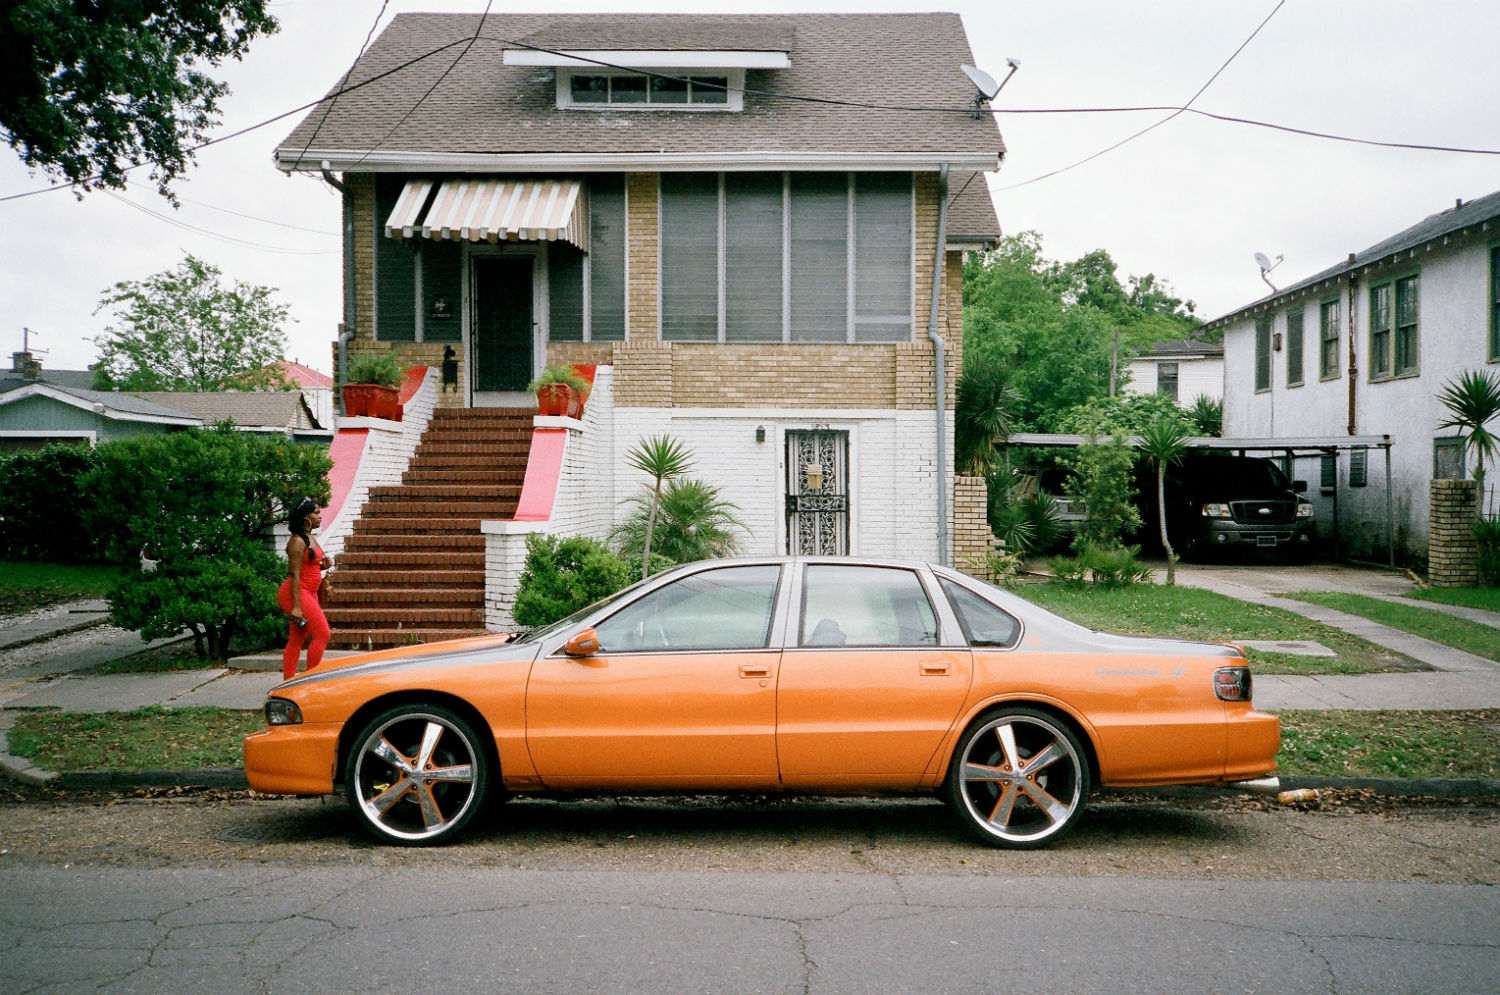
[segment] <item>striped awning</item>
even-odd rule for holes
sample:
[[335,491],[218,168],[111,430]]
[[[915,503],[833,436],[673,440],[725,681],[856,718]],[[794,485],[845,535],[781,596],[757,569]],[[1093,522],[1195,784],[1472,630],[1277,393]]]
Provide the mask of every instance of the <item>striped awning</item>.
[[386,236],[397,239],[418,237],[497,243],[503,241],[566,241],[587,252],[588,248],[588,213],[586,193],[580,180],[526,179],[455,179],[449,180],[415,179],[407,182],[384,227]]

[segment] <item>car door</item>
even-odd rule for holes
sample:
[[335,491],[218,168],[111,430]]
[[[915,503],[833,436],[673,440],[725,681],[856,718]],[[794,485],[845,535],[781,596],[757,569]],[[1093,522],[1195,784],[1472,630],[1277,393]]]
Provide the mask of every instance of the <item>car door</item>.
[[534,663],[527,691],[527,742],[533,762],[544,784],[557,787],[732,788],[775,786],[777,779],[775,747],[775,692],[780,652],[769,645],[782,568],[775,563],[716,568],[692,573],[630,601],[595,625],[601,649],[589,657],[571,658],[557,650]]
[[803,570],[792,637],[782,659],[777,698],[777,753],[783,783],[789,786],[914,786],[919,781],[967,695],[972,673],[970,650],[964,645],[943,646],[934,602],[914,569],[810,562]]

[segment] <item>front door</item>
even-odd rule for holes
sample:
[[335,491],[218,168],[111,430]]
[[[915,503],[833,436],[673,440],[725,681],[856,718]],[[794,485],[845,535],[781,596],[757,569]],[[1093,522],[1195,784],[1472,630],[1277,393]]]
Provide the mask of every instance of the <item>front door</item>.
[[534,375],[533,342],[533,283],[532,260],[528,257],[476,257],[472,263],[474,314],[471,342],[471,360],[474,373],[473,389],[477,392],[523,391]]
[[786,494],[788,553],[795,555],[847,555],[849,551],[848,435],[845,431],[787,431],[787,490]]

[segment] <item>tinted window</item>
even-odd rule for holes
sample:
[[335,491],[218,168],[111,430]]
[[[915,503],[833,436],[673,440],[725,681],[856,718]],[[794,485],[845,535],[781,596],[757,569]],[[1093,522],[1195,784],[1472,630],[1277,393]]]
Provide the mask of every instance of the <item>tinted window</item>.
[[971,591],[946,579],[941,579],[941,585],[958,618],[965,638],[970,646],[1011,646],[1019,634],[1020,626],[1018,621],[1008,613]]
[[602,652],[655,651],[762,648],[767,644],[780,567],[773,565],[722,568],[691,575],[649,593],[596,626]]
[[827,565],[811,565],[806,569],[799,645],[807,646],[932,646],[937,644],[937,618],[915,572],[891,568]]

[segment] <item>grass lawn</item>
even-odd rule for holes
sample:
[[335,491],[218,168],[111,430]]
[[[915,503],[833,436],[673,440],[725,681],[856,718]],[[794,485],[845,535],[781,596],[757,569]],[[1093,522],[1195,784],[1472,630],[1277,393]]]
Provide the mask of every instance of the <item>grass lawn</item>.
[[1500,781],[1500,709],[1468,711],[1286,711],[1279,713],[1282,723],[1282,746],[1278,758],[1282,775],[1473,778]]
[[1367,596],[1333,592],[1303,592],[1293,592],[1289,597],[1357,615],[1430,640],[1492,660],[1500,660],[1500,629],[1414,604],[1395,603]]
[[1049,610],[1084,625],[1106,631],[1232,642],[1248,640],[1313,640],[1336,652],[1334,657],[1312,657],[1247,649],[1247,655],[1257,673],[1309,675],[1425,670],[1426,666],[1357,637],[1285,610],[1243,602],[1210,591],[1182,586],[1134,585],[1110,589],[1075,586],[1049,582],[1025,582],[1013,587],[1017,594]]
[[1482,609],[1500,613],[1500,587],[1483,587],[1479,588],[1431,588],[1412,592],[1406,596],[1416,600],[1423,600],[1459,606]]
[[105,597],[121,575],[115,568],[95,565],[71,565],[10,561],[0,561],[0,611],[19,612],[73,600]]
[[[1282,776],[1456,777],[1500,780],[1500,708],[1469,712],[1433,711],[1372,712],[1356,711],[1287,711],[1281,713],[1283,742],[1278,759]],[[205,768],[238,768],[242,765],[241,742],[243,736],[265,726],[261,712],[208,708],[166,709],[155,707],[108,715],[30,711],[8,732],[11,752],[52,771]]]
[[243,765],[241,743],[243,736],[265,726],[262,712],[201,707],[170,709],[153,706],[132,711],[96,714],[39,711],[23,714],[7,734],[11,754],[28,758],[39,767],[50,771],[212,768],[238,768]]

